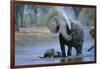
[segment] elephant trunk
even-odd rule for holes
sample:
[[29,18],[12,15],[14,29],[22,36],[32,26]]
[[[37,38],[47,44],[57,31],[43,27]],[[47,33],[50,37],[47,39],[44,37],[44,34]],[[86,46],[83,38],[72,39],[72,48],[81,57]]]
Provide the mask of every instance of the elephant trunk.
[[67,30],[66,25],[62,24],[60,27],[60,32],[66,41],[70,41],[72,39],[72,35],[69,35]]
[[61,33],[64,38],[66,41],[70,41],[72,38],[72,36],[67,34],[68,33],[64,32],[62,33]]

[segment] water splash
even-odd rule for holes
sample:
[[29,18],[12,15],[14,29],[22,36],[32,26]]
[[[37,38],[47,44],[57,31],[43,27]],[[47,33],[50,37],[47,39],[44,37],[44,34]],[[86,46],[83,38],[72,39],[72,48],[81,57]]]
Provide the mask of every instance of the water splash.
[[68,24],[69,29],[71,29],[71,26],[70,21],[67,15],[63,9],[63,7],[56,7],[57,12],[58,10],[59,16],[63,16],[63,17],[66,21]]

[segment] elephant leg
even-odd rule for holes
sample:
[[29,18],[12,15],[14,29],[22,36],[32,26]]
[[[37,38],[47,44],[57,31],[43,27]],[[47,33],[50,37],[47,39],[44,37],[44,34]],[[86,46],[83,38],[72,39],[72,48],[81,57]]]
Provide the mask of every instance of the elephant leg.
[[60,46],[63,58],[64,57],[66,57],[65,48],[66,47],[62,44],[60,44]]
[[72,47],[70,46],[68,46],[68,49],[67,56],[71,56]]
[[63,58],[64,57],[66,57],[65,48],[65,44],[62,36],[61,35],[59,36],[60,46]]
[[78,46],[77,48],[76,46],[76,51],[77,55],[82,55],[82,46]]

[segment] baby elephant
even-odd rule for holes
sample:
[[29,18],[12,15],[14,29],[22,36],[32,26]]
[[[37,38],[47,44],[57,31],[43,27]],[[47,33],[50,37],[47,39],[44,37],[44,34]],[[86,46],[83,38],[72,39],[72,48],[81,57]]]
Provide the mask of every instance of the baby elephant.
[[53,50],[55,49],[50,49],[46,50],[43,56],[44,57],[39,57],[42,58],[50,58],[61,57],[61,53],[58,51]]

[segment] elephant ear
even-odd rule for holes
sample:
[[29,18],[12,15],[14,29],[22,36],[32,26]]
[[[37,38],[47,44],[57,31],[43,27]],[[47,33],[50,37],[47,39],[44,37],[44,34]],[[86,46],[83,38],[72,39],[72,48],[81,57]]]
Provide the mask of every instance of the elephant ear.
[[54,17],[53,19],[51,19],[48,25],[49,30],[53,33],[55,33],[59,32],[59,25],[58,25],[56,20],[55,19]]

